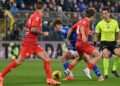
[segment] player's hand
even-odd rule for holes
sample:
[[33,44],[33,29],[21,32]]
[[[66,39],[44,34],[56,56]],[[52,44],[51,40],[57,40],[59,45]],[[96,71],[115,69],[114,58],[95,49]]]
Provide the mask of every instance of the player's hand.
[[66,43],[69,47],[70,44],[70,40],[68,39],[66,39]]
[[83,42],[87,42],[87,40],[86,36],[82,36],[82,40]]
[[48,36],[49,34],[49,32],[43,32],[44,36]]
[[89,31],[89,35],[93,35],[95,32],[93,31]]
[[94,45],[92,46],[97,47],[97,42],[92,42],[91,45]]
[[120,45],[120,40],[117,40],[117,45]]

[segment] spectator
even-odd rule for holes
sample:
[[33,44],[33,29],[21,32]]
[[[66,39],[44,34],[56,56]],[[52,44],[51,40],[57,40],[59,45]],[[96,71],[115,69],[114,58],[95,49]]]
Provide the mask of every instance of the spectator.
[[29,5],[29,9],[28,7],[29,11],[33,11],[34,9],[35,8],[31,5]]
[[84,4],[83,0],[79,0],[78,6],[80,10],[80,12],[82,12],[86,9],[86,5]]
[[8,19],[9,21],[9,30],[12,31],[14,23],[15,23],[15,20],[13,16],[9,10],[9,8],[7,9],[5,9],[4,14]]
[[13,15],[14,17],[18,11],[19,13],[19,8],[18,10],[16,2],[13,2],[11,8],[10,6],[10,10]]
[[73,7],[72,0],[68,0],[67,9],[67,11],[73,11],[74,10]]
[[77,0],[73,0],[73,7],[74,11],[78,10],[77,7],[78,9],[78,5]]
[[60,0],[60,5],[62,10],[65,11],[67,10],[66,5],[64,1],[65,0]]
[[23,2],[20,4],[20,10],[28,10],[28,9]]
[[9,3],[8,0],[2,0],[1,3],[1,9],[4,9],[9,7]]

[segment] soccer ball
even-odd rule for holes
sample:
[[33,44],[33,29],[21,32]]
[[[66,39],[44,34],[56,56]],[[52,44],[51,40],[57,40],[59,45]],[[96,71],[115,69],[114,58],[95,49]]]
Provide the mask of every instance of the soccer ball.
[[11,56],[10,58],[13,62],[14,60],[15,62],[16,58],[15,56]]
[[52,78],[56,79],[60,79],[62,75],[60,71],[58,70],[54,71],[52,74]]

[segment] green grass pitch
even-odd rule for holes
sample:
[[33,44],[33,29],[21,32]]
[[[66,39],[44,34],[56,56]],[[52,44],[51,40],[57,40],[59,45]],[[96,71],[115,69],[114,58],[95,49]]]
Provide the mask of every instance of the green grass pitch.
[[[49,86],[45,83],[46,77],[45,79],[45,74],[43,66],[43,62],[40,60],[26,60],[23,64],[11,72],[5,77],[4,82],[4,86]],[[59,81],[63,82],[62,83],[61,86],[120,86],[120,78],[115,78],[111,73],[111,72],[113,61],[110,62],[109,76],[109,80],[106,80],[102,82],[98,82],[97,79],[96,75],[92,72],[91,73],[93,79],[91,80],[90,80],[84,75],[82,71],[86,66],[86,65],[83,60],[79,63],[77,65],[73,70],[73,72],[75,76],[75,80],[73,81],[64,81],[61,79],[65,77],[65,76],[63,72],[63,69],[61,61],[52,61],[52,71],[56,70],[60,70],[62,73],[62,77]],[[2,71],[7,65],[10,61],[8,60],[6,61],[0,61],[0,71]],[[98,66],[100,70],[102,73],[103,75],[103,72],[102,61],[100,61],[97,66]],[[120,72],[120,67],[119,65],[118,71]]]

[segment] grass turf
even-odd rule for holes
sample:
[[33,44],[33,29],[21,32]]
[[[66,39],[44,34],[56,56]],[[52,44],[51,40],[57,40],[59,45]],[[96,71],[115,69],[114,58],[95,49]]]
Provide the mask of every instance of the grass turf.
[[[28,60],[26,61],[20,66],[7,75],[4,80],[4,86],[48,86],[45,82],[46,79],[44,70],[43,63],[41,60]],[[63,82],[62,83],[61,86],[119,86],[120,84],[120,78],[115,78],[111,73],[112,66],[113,62],[111,60],[110,64],[109,75],[109,80],[106,80],[102,82],[98,82],[97,79],[96,75],[92,72],[91,73],[93,79],[91,80],[90,80],[84,75],[82,71],[86,66],[86,65],[82,60],[73,70],[73,72],[75,76],[75,80],[73,81],[64,81],[61,79],[65,77],[65,76],[63,72],[63,69],[61,61],[52,61],[52,71],[56,70],[60,70],[62,73],[62,77],[59,81]],[[7,65],[10,61],[8,60],[6,61],[0,61],[0,71],[2,71]],[[100,61],[97,66],[98,66],[100,70],[102,73],[103,75],[103,72],[102,61]],[[119,70],[120,72],[120,67],[118,68]]]

